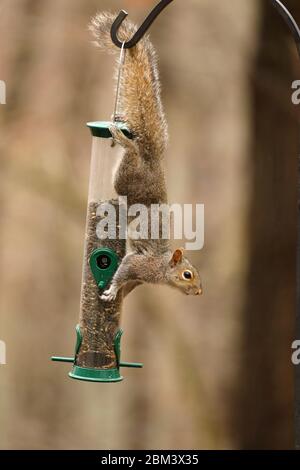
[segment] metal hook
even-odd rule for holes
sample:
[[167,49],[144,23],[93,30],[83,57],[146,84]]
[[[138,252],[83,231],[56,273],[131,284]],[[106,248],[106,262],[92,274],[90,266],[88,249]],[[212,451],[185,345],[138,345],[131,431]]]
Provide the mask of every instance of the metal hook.
[[[168,6],[173,0],[161,0],[151,12],[144,21],[140,27],[129,41],[125,42],[123,47],[127,49],[134,47],[144,35],[156,18],[161,12],[164,8]],[[113,42],[117,47],[121,48],[123,44],[118,38],[117,35],[119,29],[124,20],[128,15],[127,11],[121,10],[118,16],[112,25],[111,30],[111,38]]]
[[297,48],[299,56],[300,58],[300,30],[298,25],[296,21],[292,15],[282,2],[278,0],[271,0],[271,2],[276,9],[277,9],[279,13],[283,18],[289,27],[296,43]]

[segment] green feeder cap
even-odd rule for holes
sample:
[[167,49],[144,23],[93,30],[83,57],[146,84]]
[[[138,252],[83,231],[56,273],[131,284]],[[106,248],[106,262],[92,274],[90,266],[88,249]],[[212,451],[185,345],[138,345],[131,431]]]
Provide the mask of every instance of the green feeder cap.
[[123,131],[124,135],[125,135],[129,138],[132,138],[132,135],[128,128],[124,122],[117,121],[113,123],[114,122],[102,121],[98,121],[94,122],[88,122],[87,125],[90,129],[93,136],[96,137],[106,138],[110,138],[112,137],[111,133],[109,129],[110,126],[114,125],[116,126]]

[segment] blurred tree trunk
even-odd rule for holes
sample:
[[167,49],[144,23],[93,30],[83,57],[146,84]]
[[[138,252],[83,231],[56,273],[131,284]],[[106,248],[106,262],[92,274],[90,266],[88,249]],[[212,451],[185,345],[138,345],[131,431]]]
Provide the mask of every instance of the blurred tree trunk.
[[[248,218],[249,248],[249,261],[245,304],[242,315],[243,332],[241,354],[241,369],[238,381],[238,401],[234,404],[236,420],[235,429],[239,448],[292,448],[294,439],[293,418],[294,409],[293,398],[293,368],[291,362],[291,344],[294,338],[296,287],[296,235],[297,157],[299,150],[299,125],[296,118],[297,109],[291,102],[291,83],[296,77],[295,69],[298,58],[288,29],[281,18],[268,2],[262,2],[260,40],[251,83],[253,98],[253,134],[251,158],[253,163],[251,204]],[[296,18],[300,19],[300,6],[298,1],[285,2]]]

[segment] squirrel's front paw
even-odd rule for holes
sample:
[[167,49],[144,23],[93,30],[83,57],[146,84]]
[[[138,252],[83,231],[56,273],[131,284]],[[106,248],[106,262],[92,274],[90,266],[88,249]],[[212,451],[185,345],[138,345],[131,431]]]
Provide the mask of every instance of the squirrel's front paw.
[[136,145],[134,141],[126,136],[122,131],[122,130],[115,125],[110,125],[109,130],[111,134],[114,141],[123,147],[123,148],[128,149],[136,150]]
[[111,285],[110,288],[103,292],[103,293],[100,298],[105,301],[111,301],[115,300],[115,299],[117,295],[118,290],[115,286]]
[[109,126],[109,130],[111,134],[113,139],[118,143],[122,145],[123,144],[124,144],[127,140],[126,136],[123,134],[122,130],[117,127],[117,126],[113,124],[114,125]]

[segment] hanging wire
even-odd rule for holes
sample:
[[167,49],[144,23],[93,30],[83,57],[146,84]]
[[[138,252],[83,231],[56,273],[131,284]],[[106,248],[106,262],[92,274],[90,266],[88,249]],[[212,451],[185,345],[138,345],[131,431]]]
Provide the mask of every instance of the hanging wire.
[[117,82],[116,92],[114,110],[112,119],[115,124],[116,121],[118,116],[117,112],[118,112],[119,99],[120,95],[120,89],[122,73],[123,68],[125,60],[125,50],[124,46],[125,44],[125,40],[122,44],[121,49],[119,61],[118,73]]

